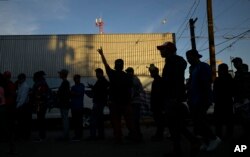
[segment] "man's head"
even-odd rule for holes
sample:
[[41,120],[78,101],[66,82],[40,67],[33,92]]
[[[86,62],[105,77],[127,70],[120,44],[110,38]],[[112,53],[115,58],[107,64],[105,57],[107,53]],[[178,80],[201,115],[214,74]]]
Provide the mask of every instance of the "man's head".
[[124,66],[124,61],[122,59],[118,59],[116,60],[115,61],[115,65],[114,69],[118,71],[122,71]]
[[126,70],[127,74],[129,74],[131,76],[135,75],[134,74],[134,69],[132,67],[128,67]]
[[64,79],[67,78],[68,74],[68,70],[64,69],[63,69],[58,72],[60,77],[60,78]]
[[18,75],[18,83],[21,83],[19,84],[23,83],[26,79],[26,75],[23,73],[22,73]]
[[151,77],[153,77],[153,78],[158,75],[159,75],[159,70],[154,64],[150,64],[150,67],[148,67]]
[[35,72],[33,76],[33,80],[36,81],[43,80],[45,75],[47,74],[45,72],[41,70],[42,71],[39,71]]
[[175,44],[171,42],[165,42],[164,44],[157,46],[157,48],[160,52],[161,56],[164,58],[166,58],[173,55],[177,55],[176,54],[177,49]]
[[233,59],[232,62],[235,68],[238,70],[240,69],[243,63],[242,59],[238,57],[237,57]]
[[7,80],[10,80],[11,78],[11,72],[10,71],[6,71],[3,73],[3,77]]
[[79,84],[80,82],[81,76],[79,74],[75,74],[73,79],[74,79],[75,84]]
[[200,58],[203,56],[199,54],[197,50],[191,49],[192,50],[188,50],[186,53],[186,57],[188,62],[192,65],[197,64],[199,61],[200,63]]
[[223,63],[219,65],[218,68],[218,75],[220,76],[224,76],[228,74],[228,65],[224,63]]
[[104,73],[102,69],[100,68],[98,68],[94,71],[96,72],[96,76],[98,79],[104,76]]

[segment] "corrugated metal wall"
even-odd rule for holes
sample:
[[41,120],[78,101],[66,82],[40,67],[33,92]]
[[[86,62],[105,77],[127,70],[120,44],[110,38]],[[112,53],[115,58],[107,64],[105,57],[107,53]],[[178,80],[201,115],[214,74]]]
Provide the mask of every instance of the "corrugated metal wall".
[[125,67],[134,67],[136,75],[144,76],[149,74],[146,66],[152,63],[156,64],[161,70],[165,62],[164,61],[155,47],[167,41],[174,41],[174,34],[170,33],[160,33],[158,34],[124,34],[82,35],[36,35],[4,36],[0,36],[0,72],[7,70],[12,71],[14,78],[21,72],[26,73],[28,77],[32,77],[34,72],[40,70],[44,70],[48,77],[58,77],[57,73],[60,69],[65,68],[69,70],[71,75],[78,73],[84,76],[95,76],[94,70],[98,67],[104,68],[97,50],[101,46],[103,47],[104,53],[110,66],[113,67],[115,59],[122,58],[125,62]]

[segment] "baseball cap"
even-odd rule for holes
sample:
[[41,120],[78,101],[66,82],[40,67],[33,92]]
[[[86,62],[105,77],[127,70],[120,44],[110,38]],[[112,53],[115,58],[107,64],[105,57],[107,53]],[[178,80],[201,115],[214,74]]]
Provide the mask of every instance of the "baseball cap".
[[167,50],[171,50],[175,52],[176,52],[177,49],[175,44],[171,42],[166,42],[161,45],[157,46],[158,51],[159,50],[163,50],[161,49],[167,48]]
[[185,53],[188,55],[197,56],[195,57],[201,58],[203,56],[199,54],[197,50],[193,49],[189,50]]

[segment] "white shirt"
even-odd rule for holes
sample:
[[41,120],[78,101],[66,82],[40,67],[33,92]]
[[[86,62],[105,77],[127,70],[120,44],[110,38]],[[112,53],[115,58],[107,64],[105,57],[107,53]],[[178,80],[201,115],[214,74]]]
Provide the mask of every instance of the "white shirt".
[[17,102],[16,108],[18,108],[22,106],[23,105],[28,102],[29,89],[30,89],[26,81],[24,82],[18,86],[17,95],[16,103]]

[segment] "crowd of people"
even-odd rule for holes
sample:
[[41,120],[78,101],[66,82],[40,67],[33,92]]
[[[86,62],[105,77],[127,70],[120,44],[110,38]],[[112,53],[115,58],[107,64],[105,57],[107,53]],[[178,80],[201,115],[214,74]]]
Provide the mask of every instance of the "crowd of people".
[[[162,58],[165,58],[165,64],[160,77],[160,70],[152,63],[148,68],[150,75],[153,79],[151,91],[150,106],[155,123],[156,131],[150,140],[155,141],[159,141],[164,139],[164,131],[167,127],[170,134],[170,138],[173,142],[173,151],[170,155],[177,156],[181,156],[182,152],[181,145],[181,135],[184,135],[190,142],[190,152],[193,157],[199,150],[208,151],[212,151],[216,149],[222,140],[232,137],[233,133],[235,120],[238,120],[243,127],[246,133],[244,136],[250,140],[248,133],[250,129],[250,75],[247,64],[244,64],[241,58],[237,57],[231,60],[237,70],[234,77],[229,74],[228,65],[224,63],[218,66],[218,75],[215,80],[212,80],[211,68],[208,64],[199,60],[202,56],[197,50],[191,49],[186,52],[186,60],[177,54],[177,49],[174,43],[167,42],[157,47]],[[55,98],[52,103],[60,109],[63,129],[61,140],[65,140],[80,141],[83,137],[82,125],[83,121],[84,94],[93,99],[93,105],[90,123],[90,135],[86,140],[96,140],[105,138],[105,132],[103,112],[104,107],[108,105],[110,112],[110,118],[113,129],[115,143],[119,144],[123,142],[122,123],[122,117],[124,117],[128,131],[127,139],[136,142],[141,142],[143,139],[143,132],[140,127],[140,113],[142,98],[144,91],[142,84],[138,78],[134,73],[134,69],[131,66],[124,70],[124,61],[120,59],[115,60],[115,64],[114,68],[110,67],[106,59],[102,48],[97,50],[104,65],[108,79],[105,78],[103,69],[99,68],[95,69],[97,80],[94,85],[89,84],[85,87],[79,74],[75,74],[73,78],[75,84],[71,87],[67,79],[69,71],[66,69],[59,70],[58,74],[62,81]],[[18,75],[18,79],[14,84],[11,80],[11,73],[7,71],[0,75],[0,94],[1,122],[6,130],[2,130],[1,136],[5,132],[11,147],[16,136],[29,140],[31,133],[31,123],[33,110],[37,114],[38,138],[34,140],[38,142],[46,139],[46,122],[45,115],[51,100],[52,92],[48,85],[44,76],[46,75],[44,71],[39,71],[33,74],[33,79],[34,83],[31,89],[26,82],[26,75],[22,73]],[[212,104],[214,104],[215,133],[211,128],[207,119],[207,111]],[[74,129],[74,137],[69,137],[69,117],[68,115],[70,108],[72,116],[72,125]],[[185,81],[185,71],[187,67],[187,61],[190,65],[189,70],[190,75],[188,81]],[[186,119],[191,119],[193,128],[191,132],[186,123]],[[91,92],[85,93],[87,87],[91,89]],[[226,134],[223,130],[223,126],[226,126]],[[14,134],[15,127],[17,129]]]
[[[158,111],[154,109],[156,113],[163,108],[163,116],[166,119],[162,121],[162,118],[156,117],[162,115],[158,113],[154,120],[159,121],[158,130],[162,130],[164,121],[169,129],[173,143],[173,149],[172,156],[181,156],[182,152],[181,145],[181,135],[184,135],[189,141],[191,145],[190,155],[194,157],[199,150],[208,151],[213,151],[218,147],[222,140],[227,140],[233,137],[234,125],[237,121],[244,129],[244,133],[242,137],[245,142],[250,140],[248,132],[249,132],[250,122],[250,105],[249,101],[250,87],[250,75],[247,64],[244,64],[241,58],[237,57],[232,60],[232,62],[237,70],[233,79],[229,72],[227,64],[223,63],[218,66],[218,76],[213,83],[211,67],[206,63],[201,61],[202,56],[197,50],[191,49],[186,52],[186,59],[190,65],[189,70],[190,75],[188,81],[184,84],[184,74],[187,64],[185,60],[176,54],[177,48],[172,42],[167,42],[157,47],[162,57],[166,59],[166,61],[161,77],[157,74],[159,70],[157,68],[151,67],[151,74],[155,78],[152,87],[151,95],[153,92],[154,88],[159,88],[155,91],[162,94],[158,94],[161,98],[157,97],[155,101],[157,104],[161,104]],[[216,131],[214,132],[208,122],[207,115],[207,111],[214,102],[214,112],[213,117]],[[185,121],[187,116],[190,118],[193,124],[193,131],[188,130]],[[226,126],[226,133],[223,132],[223,126]],[[152,69],[155,69],[155,73],[152,73]],[[184,102],[188,103],[185,107]],[[157,136],[161,137],[161,133]]]

